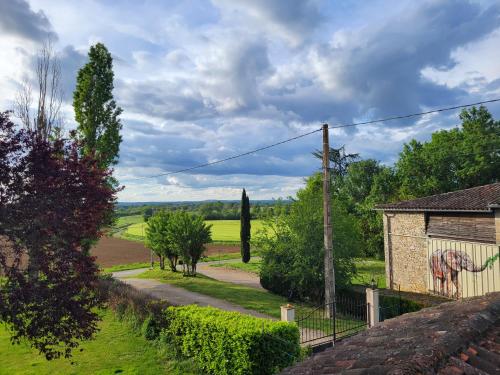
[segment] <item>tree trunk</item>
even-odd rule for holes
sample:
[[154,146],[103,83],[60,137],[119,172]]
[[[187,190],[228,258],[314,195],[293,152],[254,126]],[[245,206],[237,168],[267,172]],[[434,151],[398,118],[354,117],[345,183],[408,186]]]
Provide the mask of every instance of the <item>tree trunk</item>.
[[177,267],[177,256],[172,256],[168,258],[170,259],[169,260],[170,266],[172,272],[177,272],[176,265]]
[[164,256],[160,256],[160,269],[163,270],[165,269],[165,263],[164,265],[165,261],[164,263],[165,259]]

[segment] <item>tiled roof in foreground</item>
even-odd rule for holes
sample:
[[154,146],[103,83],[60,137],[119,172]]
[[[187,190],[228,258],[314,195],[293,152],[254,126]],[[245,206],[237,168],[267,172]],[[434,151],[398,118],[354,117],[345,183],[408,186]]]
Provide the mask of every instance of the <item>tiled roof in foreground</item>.
[[462,190],[440,194],[400,202],[377,205],[376,209],[387,211],[475,211],[480,212],[489,211],[496,206],[500,206],[500,183],[495,183],[487,185],[480,186]]
[[460,301],[446,303],[388,320],[362,333],[337,343],[335,347],[327,349],[290,368],[283,370],[282,375],[324,375],[328,374],[369,375],[389,374],[396,375],[436,374],[444,375],[500,374],[500,291],[483,296]]

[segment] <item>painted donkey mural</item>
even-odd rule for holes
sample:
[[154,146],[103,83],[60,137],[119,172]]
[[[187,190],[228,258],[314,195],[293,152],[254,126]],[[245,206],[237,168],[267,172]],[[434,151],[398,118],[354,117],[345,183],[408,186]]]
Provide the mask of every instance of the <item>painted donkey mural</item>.
[[[434,291],[449,297],[461,298],[461,288],[459,276],[459,273],[463,270],[476,273],[484,271],[488,266],[492,266],[499,256],[498,254],[487,259],[485,263],[479,266],[475,264],[468,254],[463,251],[457,250],[436,250],[430,255],[429,264],[433,279]],[[455,294],[452,293],[452,283],[455,287]]]

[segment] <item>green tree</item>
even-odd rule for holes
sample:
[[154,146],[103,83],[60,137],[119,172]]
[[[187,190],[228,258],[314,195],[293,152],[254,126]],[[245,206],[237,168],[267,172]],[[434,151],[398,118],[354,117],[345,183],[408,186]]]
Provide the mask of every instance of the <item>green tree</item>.
[[177,211],[171,214],[169,230],[169,237],[177,250],[183,262],[184,274],[191,276],[196,276],[196,267],[205,250],[205,244],[211,242],[211,225],[206,224],[201,216],[192,214],[182,211]]
[[464,109],[460,115],[462,122],[462,127],[449,130],[444,130],[433,133],[430,142],[421,142],[414,140],[405,145],[396,164],[396,172],[401,185],[399,191],[401,198],[408,199],[457,190],[496,182],[500,180],[500,121],[495,121],[485,106]]
[[[284,213],[268,218],[264,225],[264,229],[259,233],[255,242],[261,251],[262,261],[260,276],[262,285],[267,289],[292,299],[310,300],[317,302],[323,300],[324,288],[324,255],[323,232],[322,179],[321,174],[315,174],[308,179],[306,187],[297,193],[297,198],[291,205],[289,214]],[[359,228],[356,218],[350,214],[341,200],[333,195],[332,200],[334,263],[336,275],[336,285],[341,287],[349,284],[352,275],[355,271],[353,258],[358,255],[361,244],[361,237]]]
[[383,226],[381,213],[374,210],[375,204],[388,202],[394,198],[398,188],[395,182],[392,169],[382,165],[377,161],[373,159],[367,159],[350,163],[345,174],[342,179],[338,179],[337,194],[338,198],[342,200],[348,212],[355,216],[361,230],[362,240],[362,254],[366,256],[382,258],[384,257],[382,228]]
[[245,189],[243,189],[241,203],[240,229],[241,249],[241,254],[243,263],[248,263],[251,257],[250,250],[251,229],[251,225],[250,206],[249,198],[246,193]]
[[154,215],[149,218],[146,228],[146,234],[145,243],[156,255],[160,257],[160,268],[164,270],[164,259],[166,258],[169,260],[170,268],[174,273],[178,270],[176,268],[179,255],[178,249],[172,240],[171,233],[171,214],[164,210],[159,210]]
[[77,136],[83,144],[83,155],[95,153],[102,167],[108,167],[117,163],[121,140],[120,131],[122,127],[119,117],[123,110],[117,106],[112,94],[114,77],[111,54],[101,42],[91,47],[88,56],[90,61],[78,72],[76,88],[73,95],[73,103],[77,128]]
[[[359,154],[350,154],[346,153],[345,149],[345,145],[344,145],[337,149],[335,148],[330,148],[329,153],[329,158],[331,165],[331,176],[335,179],[336,177],[343,176],[347,173],[347,169],[350,164],[355,161],[359,159]],[[323,158],[323,152],[318,150],[312,153],[316,158],[321,159]]]

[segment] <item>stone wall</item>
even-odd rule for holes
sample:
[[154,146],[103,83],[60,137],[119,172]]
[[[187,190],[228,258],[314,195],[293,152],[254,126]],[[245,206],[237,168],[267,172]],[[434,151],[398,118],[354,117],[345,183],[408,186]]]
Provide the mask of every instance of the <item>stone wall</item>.
[[392,288],[396,289],[400,288],[404,291],[420,292],[424,293],[428,291],[427,280],[428,265],[427,264],[427,247],[425,233],[425,218],[424,213],[418,212],[413,213],[403,212],[385,213],[384,214],[384,239],[386,266],[386,275],[388,287],[391,287],[392,280]]

